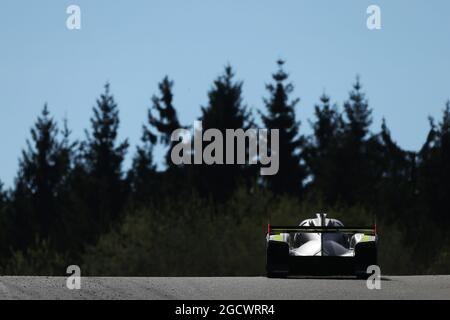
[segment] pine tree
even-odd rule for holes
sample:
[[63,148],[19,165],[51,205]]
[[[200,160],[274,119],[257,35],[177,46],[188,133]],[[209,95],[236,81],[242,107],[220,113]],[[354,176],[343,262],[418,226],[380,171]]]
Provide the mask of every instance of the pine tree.
[[9,253],[10,247],[12,242],[11,235],[9,228],[7,208],[7,204],[8,198],[6,193],[3,189],[5,185],[0,180],[0,265],[5,265],[5,261]]
[[150,132],[146,126],[143,126],[143,133],[141,138],[142,144],[141,146],[137,146],[136,155],[134,156],[131,169],[128,174],[128,179],[130,182],[131,190],[134,200],[141,203],[143,202],[147,202],[155,196],[157,185],[157,177],[156,166],[153,160],[153,149],[156,142],[156,137]]
[[283,69],[284,61],[280,60],[277,62],[279,69],[273,76],[274,83],[266,86],[271,97],[263,100],[267,109],[267,115],[262,114],[261,117],[264,124],[267,129],[279,129],[279,172],[275,175],[266,177],[269,187],[274,193],[279,194],[287,193],[297,195],[301,195],[303,191],[303,181],[306,176],[305,167],[300,162],[304,144],[304,138],[299,135],[299,130],[300,122],[296,121],[295,107],[300,99],[289,100],[289,95],[293,92],[294,88],[291,83],[287,83],[288,75]]
[[336,144],[339,135],[342,130],[342,117],[336,105],[330,106],[330,97],[324,93],[320,98],[321,105],[315,105],[315,112],[316,122],[311,124],[314,134],[314,144],[317,150],[318,157],[326,157],[329,153],[332,145]]
[[7,192],[4,189],[4,185],[2,181],[0,179],[0,233],[1,235],[2,231],[6,232],[4,223],[6,220],[6,209],[7,203],[9,199],[8,198]]
[[14,229],[22,231],[17,243],[22,248],[29,244],[37,234],[42,238],[53,238],[58,231],[61,218],[57,203],[61,193],[61,189],[65,182],[65,178],[70,170],[70,163],[67,157],[71,150],[64,137],[61,141],[57,138],[59,131],[55,121],[50,115],[46,104],[43,110],[31,132],[31,141],[27,139],[27,149],[23,150],[19,165],[19,172],[15,184],[15,189],[13,195],[14,219]]
[[387,126],[385,119],[383,117],[380,135],[381,143],[383,147],[383,152],[384,168],[382,176],[393,180],[399,183],[402,181],[406,182],[411,181],[413,172],[411,166],[411,158],[415,156],[412,153],[404,151],[392,138],[391,133]]
[[370,125],[372,124],[372,111],[369,107],[368,101],[366,100],[365,95],[362,91],[362,87],[359,76],[357,77],[353,89],[350,93],[349,100],[344,103],[345,117],[346,115],[345,128],[346,138],[357,147],[362,147],[363,144],[369,132]]
[[3,207],[6,201],[6,194],[4,190],[4,185],[2,181],[0,179],[0,208],[4,208]]
[[[144,129],[146,131],[145,135],[149,138],[154,139],[158,135],[161,143],[169,147],[165,157],[166,166],[170,169],[174,167],[174,165],[171,160],[171,152],[176,142],[171,141],[171,134],[177,129],[182,128],[178,119],[176,110],[173,105],[173,95],[172,90],[173,86],[173,82],[166,76],[159,85],[160,96],[154,95],[152,99],[153,104],[152,108],[148,113],[148,123],[157,130],[157,134],[152,134],[150,130]],[[154,111],[158,114],[155,116],[152,111]]]
[[330,105],[330,97],[324,93],[320,98],[320,104],[315,105],[315,120],[310,122],[313,132],[307,144],[305,155],[306,160],[312,180],[311,184],[314,194],[329,204],[334,204],[339,198],[338,189],[340,182],[340,164],[338,159],[340,144],[340,137],[342,136],[343,120],[336,104]]
[[380,133],[369,140],[369,146],[368,150],[370,155],[372,174],[377,177],[376,182],[373,186],[372,199],[373,206],[388,221],[392,221],[397,219],[402,215],[406,214],[410,217],[415,205],[414,197],[415,181],[415,160],[416,156],[414,152],[409,152],[402,149],[392,138],[391,133],[387,126],[385,119],[383,119]]
[[72,233],[75,225],[68,223],[68,215],[74,216],[77,224],[83,223],[83,213],[73,208],[73,199],[76,195],[72,183],[74,172],[76,152],[78,141],[71,141],[71,135],[72,133],[68,126],[68,120],[64,119],[63,127],[61,131],[61,138],[58,156],[61,175],[61,182],[58,188],[58,196],[55,203],[55,207],[58,209],[59,215],[58,228],[53,232],[54,247],[61,252],[68,252],[70,247],[76,245],[69,243],[74,239],[68,236]]
[[372,170],[370,167],[370,156],[368,152],[368,142],[370,130],[370,126],[372,122],[371,110],[363,92],[359,77],[358,76],[349,95],[349,99],[344,104],[344,110],[345,114],[343,132],[341,139],[342,147],[338,158],[338,162],[342,167],[342,184],[340,188],[339,187],[341,200],[348,204],[352,204],[365,201],[363,200],[371,193],[370,189],[373,184]]
[[95,199],[92,198],[96,195],[94,187],[96,187],[95,180],[87,169],[85,158],[86,154],[86,142],[80,142],[78,143],[73,143],[73,149],[71,157],[71,169],[64,186],[59,208],[61,212],[62,218],[61,232],[64,233],[58,243],[63,252],[69,255],[68,257],[74,259],[81,259],[81,255],[85,246],[92,244],[97,240],[98,234],[100,232],[98,224],[98,214],[94,213],[95,207]]
[[128,146],[128,141],[126,140],[118,144],[119,112],[118,108],[113,96],[110,93],[110,86],[106,83],[105,91],[97,101],[96,105],[93,109],[94,114],[91,119],[92,133],[86,132],[87,140],[85,148],[85,163],[87,172],[90,178],[89,205],[97,225],[98,230],[105,230],[118,216],[125,203],[127,194],[127,187],[123,177],[122,165]]
[[448,190],[450,190],[450,101],[448,101],[443,112],[442,120],[436,125],[433,119],[430,117],[430,130],[427,141],[419,153],[419,189],[420,195],[426,206],[430,211],[430,216],[432,216],[435,222],[442,226],[450,227],[450,206],[448,203]]
[[239,81],[234,83],[234,73],[231,66],[228,64],[225,68],[224,74],[218,77],[214,82],[213,88],[208,92],[209,102],[208,106],[202,108],[202,115],[200,120],[203,122],[203,129],[215,128],[220,130],[233,129],[248,129],[251,123],[250,115],[246,106],[242,104],[242,89],[243,83]]
[[[208,94],[209,102],[207,106],[201,108],[202,112],[201,119],[204,131],[212,128],[217,129],[221,132],[224,138],[226,135],[226,129],[242,129],[245,131],[250,128],[252,121],[246,106],[242,102],[242,82],[235,82],[233,68],[229,65],[225,67],[225,72],[215,80],[212,88]],[[215,164],[213,165],[199,165],[195,167],[196,172],[195,176],[200,194],[205,195],[210,195],[215,199],[220,201],[227,199],[239,183],[249,182],[251,173],[246,166],[236,164],[234,165],[225,165]],[[224,141],[223,153],[223,158],[226,159],[227,155]],[[204,148],[208,145],[204,143]],[[234,153],[236,159],[236,149]]]
[[71,141],[71,137],[72,132],[69,128],[67,119],[64,119],[63,123],[63,127],[61,131],[61,139],[59,145],[58,160],[59,172],[61,172],[61,176],[60,191],[67,191],[69,184],[69,178],[72,171],[73,166],[75,157],[75,150],[78,145],[78,141]]

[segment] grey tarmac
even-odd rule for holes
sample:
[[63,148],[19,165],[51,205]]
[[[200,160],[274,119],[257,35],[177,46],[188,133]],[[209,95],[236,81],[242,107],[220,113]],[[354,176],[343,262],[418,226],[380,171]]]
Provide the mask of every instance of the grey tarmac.
[[66,283],[67,277],[0,277],[0,299],[30,299],[34,300],[61,299],[142,299],[157,300],[166,299],[189,300],[245,300],[249,299],[262,300],[292,299],[296,300],[358,299],[450,299],[450,276],[383,276],[381,284],[381,290],[368,290],[365,280],[359,280],[351,278],[304,278],[300,277],[284,279],[270,279],[263,277],[143,277],[139,278],[127,277],[81,277],[81,290],[68,290]]

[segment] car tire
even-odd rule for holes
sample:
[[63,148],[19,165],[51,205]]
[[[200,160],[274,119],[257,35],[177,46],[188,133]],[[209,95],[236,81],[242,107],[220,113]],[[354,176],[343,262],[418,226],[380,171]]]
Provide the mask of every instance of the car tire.
[[358,243],[355,247],[355,274],[358,279],[367,279],[371,274],[367,273],[367,268],[372,265],[378,265],[377,245],[375,241],[368,242],[364,242]]
[[276,241],[268,241],[267,245],[266,254],[266,273],[268,278],[284,278],[288,276],[289,272],[289,246],[286,242]]

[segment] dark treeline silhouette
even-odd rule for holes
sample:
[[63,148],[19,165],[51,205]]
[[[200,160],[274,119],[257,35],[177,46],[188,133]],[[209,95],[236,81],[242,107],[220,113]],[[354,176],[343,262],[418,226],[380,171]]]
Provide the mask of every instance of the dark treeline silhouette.
[[[446,104],[441,120],[430,119],[430,130],[422,148],[416,151],[403,150],[394,140],[384,118],[379,132],[371,132],[372,111],[358,76],[341,108],[325,92],[314,107],[314,118],[308,121],[313,131],[309,136],[303,133],[304,126],[297,119],[303,108],[297,108],[299,99],[292,96],[294,88],[282,61],[278,61],[260,108],[255,113],[244,104],[242,82],[237,80],[230,66],[214,81],[198,119],[202,121],[203,129],[216,128],[225,135],[225,130],[256,128],[259,122],[264,128],[280,130],[279,173],[273,176],[260,176],[258,166],[245,164],[227,165],[174,165],[170,155],[175,144],[170,137],[174,130],[187,127],[180,122],[173,101],[173,81],[166,77],[162,80],[147,112],[143,108],[142,138],[135,150],[129,150],[128,141],[118,141],[119,111],[108,83],[96,103],[84,141],[73,141],[67,120],[60,126],[51,115],[46,105],[31,130],[31,135],[21,156],[14,186],[7,191],[0,181],[0,272],[10,274],[64,274],[67,265],[79,264],[87,274],[162,275],[258,274],[264,271],[263,248],[264,224],[271,220],[282,224],[295,223],[319,211],[341,218],[347,224],[372,223],[376,220],[380,229],[382,270],[392,273],[425,273],[450,271],[450,239],[448,233],[450,226],[450,101]],[[153,152],[157,143],[165,147],[164,170],[157,171]],[[127,170],[123,165],[126,152],[133,152],[131,167]]]

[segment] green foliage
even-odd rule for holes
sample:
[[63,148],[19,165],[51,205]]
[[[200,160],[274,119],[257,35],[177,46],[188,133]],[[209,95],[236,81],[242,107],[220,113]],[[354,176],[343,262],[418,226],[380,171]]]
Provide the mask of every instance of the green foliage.
[[[321,212],[322,204],[309,204],[288,196],[276,197],[263,189],[252,193],[240,189],[230,199],[228,203],[217,206],[208,201],[192,198],[183,203],[167,205],[161,208],[145,208],[129,214],[123,224],[117,229],[101,237],[96,246],[90,247],[85,256],[83,270],[93,275],[178,276],[205,276],[262,275],[265,271],[265,236],[268,220],[273,224],[298,224],[304,219],[311,217],[313,212]],[[384,274],[409,273],[415,271],[411,245],[404,242],[404,234],[398,226],[385,224],[379,221],[378,225],[381,230],[380,251],[380,264]],[[374,215],[360,206],[350,208],[333,208],[328,211],[330,215],[348,223],[367,225],[374,221]]]
[[427,273],[432,274],[444,274],[446,275],[450,273],[450,245],[444,247],[442,251],[439,254],[435,262],[427,269]]
[[35,238],[35,242],[24,251],[18,251],[14,252],[6,265],[1,272],[10,275],[28,275],[51,276],[61,276],[65,275],[65,268],[69,265],[67,260],[61,255],[56,252],[52,248],[52,246],[48,240],[40,240],[39,238]]
[[264,259],[261,255],[264,251],[264,237],[262,233],[251,232],[257,228],[264,230],[261,225],[256,226],[249,222],[250,217],[244,217],[238,225],[231,215],[217,214],[216,210],[222,211],[226,208],[215,208],[209,201],[191,199],[187,202],[164,208],[144,209],[128,216],[120,228],[102,237],[96,246],[88,249],[83,269],[90,274],[99,275],[112,275],[116,274],[131,275],[175,276],[180,275],[239,275],[260,273],[264,265]]

